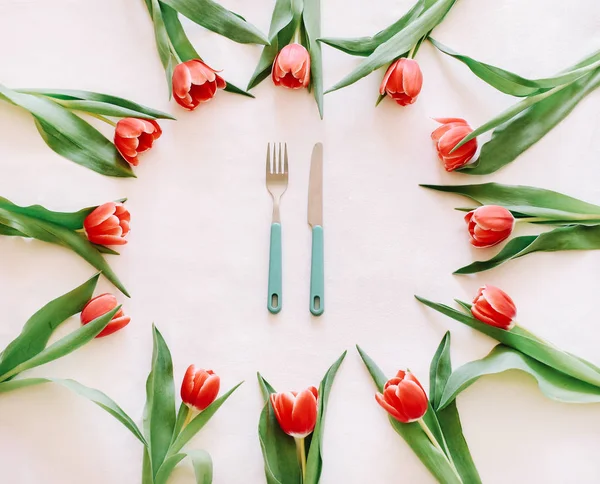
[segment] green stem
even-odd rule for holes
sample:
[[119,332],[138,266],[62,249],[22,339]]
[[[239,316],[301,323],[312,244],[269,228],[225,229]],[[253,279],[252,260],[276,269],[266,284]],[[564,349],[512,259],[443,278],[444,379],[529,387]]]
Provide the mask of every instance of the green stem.
[[297,449],[298,459],[301,465],[302,477],[302,481],[304,482],[306,474],[306,459],[305,442],[305,438],[295,438],[296,445]]
[[448,463],[460,482],[463,482],[453,462],[442,448],[433,434],[427,425],[421,417],[417,422],[418,422],[422,429],[430,440],[434,447],[444,456]]
[[110,119],[102,115],[96,113],[86,112],[89,116],[96,118],[114,127],[116,127],[116,125],[117,123]]

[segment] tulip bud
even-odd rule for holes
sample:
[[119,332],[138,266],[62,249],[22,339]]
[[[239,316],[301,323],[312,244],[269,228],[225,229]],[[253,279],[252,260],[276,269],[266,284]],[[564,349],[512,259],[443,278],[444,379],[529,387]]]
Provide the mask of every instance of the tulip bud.
[[418,380],[408,371],[399,370],[395,377],[386,382],[383,394],[377,393],[375,397],[378,403],[393,417],[397,420],[403,423],[409,423],[421,419],[428,409],[428,398],[424,390]]
[[382,81],[380,88],[380,94],[389,96],[396,101],[399,105],[404,106],[414,103],[421,90],[423,81],[423,76],[418,63],[413,59],[401,58],[390,65]]
[[220,377],[211,370],[197,369],[194,365],[190,365],[187,370],[183,379],[181,389],[181,397],[183,402],[187,405],[201,411],[207,408],[216,398],[219,392],[220,386]]
[[309,84],[311,63],[310,54],[304,46],[296,43],[292,43],[284,47],[278,54],[273,64],[272,71],[272,80],[276,86],[281,86],[292,89],[306,88]]
[[471,237],[471,244],[476,247],[480,248],[491,247],[507,239],[511,234],[515,224],[515,219],[511,212],[502,206],[490,205],[484,205],[468,213],[464,218],[468,226],[468,230]]
[[460,118],[439,118],[435,120],[443,125],[433,131],[431,137],[435,144],[439,159],[443,161],[446,171],[453,171],[467,164],[474,156],[477,150],[477,139],[472,139],[456,150],[452,152],[454,148],[459,142],[473,131],[466,121]]
[[[85,325],[109,312],[117,307],[118,303],[116,297],[110,293],[105,293],[90,300],[84,307],[80,315],[81,324]],[[121,329],[130,323],[131,318],[124,315],[123,309],[119,309],[108,324],[95,338],[107,336]]]
[[176,102],[183,107],[189,110],[193,110],[201,103],[206,102],[213,98],[216,93],[217,89],[224,89],[227,83],[211,68],[199,59],[194,59],[178,64],[173,71],[172,82],[172,91]]
[[276,417],[282,430],[287,434],[297,439],[302,439],[313,432],[316,424],[317,416],[317,408],[318,390],[312,386],[298,393],[294,392],[276,393],[270,395],[270,400]]
[[115,129],[114,140],[115,146],[126,161],[135,167],[139,164],[138,155],[151,149],[155,140],[161,136],[162,132],[161,128],[155,120],[148,120],[133,118],[125,118],[118,121]]
[[126,237],[130,230],[130,214],[122,203],[108,202],[93,210],[84,220],[84,228],[89,241],[96,244],[107,245],[123,245],[127,243]]
[[479,290],[473,301],[471,309],[473,317],[486,324],[506,330],[510,330],[515,325],[516,311],[516,307],[512,299],[502,290],[494,286],[488,285],[484,285]]

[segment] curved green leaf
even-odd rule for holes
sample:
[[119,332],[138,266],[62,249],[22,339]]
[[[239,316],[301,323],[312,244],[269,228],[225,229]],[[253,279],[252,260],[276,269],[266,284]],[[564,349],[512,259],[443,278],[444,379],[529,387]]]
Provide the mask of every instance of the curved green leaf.
[[411,22],[403,29],[387,41],[379,45],[372,54],[359,65],[355,70],[325,92],[332,92],[350,85],[386,64],[391,62],[403,53],[407,52],[425,36],[436,26],[440,23],[454,4],[456,0],[439,0],[417,18]]
[[170,476],[172,472],[179,463],[186,457],[186,453],[177,453],[177,454],[167,457],[164,461],[157,473],[155,479],[150,483],[155,484],[167,484]]
[[[418,296],[414,296],[423,304],[437,311],[477,330],[489,336],[503,344],[519,351],[563,373],[592,385],[600,386],[600,370],[592,364],[561,350],[517,326],[511,330],[507,331],[483,323],[469,315],[448,306],[430,301]],[[468,305],[461,303],[467,309]]]
[[454,272],[454,274],[470,274],[492,269],[505,262],[536,252],[549,252],[567,250],[593,250],[600,249],[600,226],[596,225],[589,226],[585,225],[570,225],[563,227],[559,227],[536,236],[522,236],[511,239],[497,255],[486,261],[478,261],[461,268]]
[[74,351],[87,343],[96,337],[108,324],[121,307],[120,304],[118,307],[95,319],[89,323],[80,327],[62,338],[53,344],[36,353],[28,359],[18,364],[0,376],[0,382],[5,381],[14,376],[22,372],[42,365],[60,358]]
[[566,403],[600,403],[600,388],[564,374],[512,348],[502,345],[497,345],[487,356],[482,359],[470,362],[457,369],[449,379],[440,403],[440,408],[446,408],[453,403],[458,394],[477,381],[482,376],[500,373],[511,370],[516,370],[525,372],[532,376],[537,382],[541,391],[548,397],[554,400]]
[[304,484],[318,484],[320,480],[323,465],[322,452],[322,443],[324,428],[325,417],[327,408],[328,400],[335,377],[348,351],[344,351],[343,353],[329,369],[320,384],[319,389],[318,410],[316,426],[313,432],[308,454],[305,479],[303,481]]
[[170,351],[159,330],[153,325],[153,350],[151,370],[146,383],[146,403],[144,411],[144,424],[145,436],[148,443],[152,472],[155,477],[165,458],[170,446],[176,421],[175,406],[175,394],[173,378],[173,366]]
[[152,19],[154,30],[157,50],[165,72],[169,95],[169,99],[172,95],[172,80],[174,67],[177,60],[174,56],[171,43],[162,14],[161,3],[159,0],[146,0],[146,4]]
[[153,484],[167,484],[170,475],[174,469],[186,456],[191,459],[195,474],[197,484],[212,484],[213,468],[212,459],[206,451],[202,450],[189,450],[191,451],[181,452],[167,458],[161,467]]
[[492,173],[515,160],[522,153],[542,138],[570,113],[581,100],[600,85],[600,69],[597,69],[574,82],[567,87],[534,104],[517,116],[495,129],[490,140],[483,145],[481,152],[477,161],[458,170],[459,172],[472,175],[484,175]]
[[268,45],[269,43],[265,36],[255,27],[247,22],[240,16],[226,9],[212,0],[161,0],[163,2],[194,22],[210,30],[239,43],[247,43]]
[[323,119],[323,74],[321,44],[317,41],[321,34],[321,0],[304,0],[304,8],[302,16],[303,27],[306,37],[306,41],[311,58],[310,81],[310,85],[318,107],[320,118]]
[[99,277],[98,273],[86,282],[69,292],[51,301],[35,313],[25,324],[21,332],[3,351],[0,355],[0,375],[4,374],[44,350],[54,330],[67,319],[73,315],[79,313],[91,298]]
[[54,383],[62,386],[81,396],[85,397],[103,409],[111,415],[127,428],[142,444],[146,445],[145,439],[137,426],[131,418],[120,406],[104,393],[96,389],[91,388],[71,379],[65,379],[47,378],[43,377],[41,378],[30,378],[13,380],[0,383],[0,393],[7,392],[39,384],[48,383]]

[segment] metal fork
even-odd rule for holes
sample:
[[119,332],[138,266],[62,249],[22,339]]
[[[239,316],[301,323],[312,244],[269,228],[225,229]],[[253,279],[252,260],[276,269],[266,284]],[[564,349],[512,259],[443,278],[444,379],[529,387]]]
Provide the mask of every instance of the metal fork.
[[287,144],[283,143],[284,154],[282,157],[282,143],[277,144],[273,143],[272,158],[271,157],[271,146],[269,142],[267,147],[266,168],[266,186],[273,199],[273,209],[270,242],[269,276],[268,283],[268,297],[267,306],[269,311],[274,314],[278,313],[282,307],[282,256],[281,233],[281,223],[279,206],[281,197],[285,193],[288,183],[288,161]]

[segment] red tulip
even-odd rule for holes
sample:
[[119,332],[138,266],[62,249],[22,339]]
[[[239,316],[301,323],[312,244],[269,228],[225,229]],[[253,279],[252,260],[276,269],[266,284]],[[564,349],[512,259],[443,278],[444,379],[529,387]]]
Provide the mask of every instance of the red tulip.
[[[109,293],[105,293],[90,300],[84,307],[80,315],[82,325],[87,324],[114,309],[119,305],[115,296]],[[123,309],[119,309],[108,324],[95,338],[107,336],[121,329],[130,323],[131,318],[124,315]]]
[[428,409],[428,398],[419,381],[408,371],[399,370],[395,377],[386,382],[383,394],[377,393],[375,397],[378,403],[393,417],[397,420],[403,423],[413,422],[421,419]]
[[473,157],[477,150],[477,140],[475,139],[469,141],[455,151],[451,153],[454,147],[465,137],[473,131],[466,121],[460,118],[437,118],[436,121],[443,124],[434,131],[431,136],[436,145],[440,160],[444,162],[445,168],[448,172],[453,171],[467,164]]
[[506,330],[510,330],[515,325],[516,307],[512,299],[502,290],[494,286],[488,285],[484,285],[479,290],[473,301],[471,311],[473,316],[480,321],[486,324]]
[[161,136],[162,132],[161,128],[155,120],[148,120],[133,118],[125,118],[118,121],[115,129],[114,142],[116,147],[126,161],[135,167],[139,164],[138,155],[151,149],[155,140]]
[[312,386],[298,393],[294,392],[276,393],[270,395],[270,400],[281,429],[287,434],[298,439],[302,439],[313,432],[317,418],[317,408],[318,390]]
[[382,81],[380,88],[380,95],[386,94],[396,101],[399,105],[404,106],[414,103],[417,99],[422,87],[423,79],[423,75],[417,62],[413,59],[401,58],[390,65]]
[[195,59],[178,64],[173,71],[172,82],[173,95],[177,103],[188,110],[193,110],[201,103],[206,102],[213,98],[216,93],[217,89],[223,89],[227,86],[225,80],[218,75],[216,71],[197,58]]
[[305,47],[295,42],[284,47],[278,54],[273,64],[272,71],[272,79],[275,85],[293,89],[305,88],[309,85],[311,61],[309,53]]
[[187,370],[182,382],[181,391],[181,397],[183,402],[190,407],[193,407],[199,411],[206,409],[216,398],[219,392],[220,386],[220,377],[211,370],[207,370],[196,368],[195,365],[190,365]]
[[84,220],[84,228],[89,241],[96,244],[107,245],[123,245],[127,243],[126,237],[130,230],[130,214],[122,203],[108,202],[93,210]]
[[484,205],[466,214],[464,218],[468,226],[468,230],[471,237],[471,244],[476,247],[480,248],[491,247],[507,239],[511,234],[515,224],[515,219],[511,212],[504,207],[493,205]]

